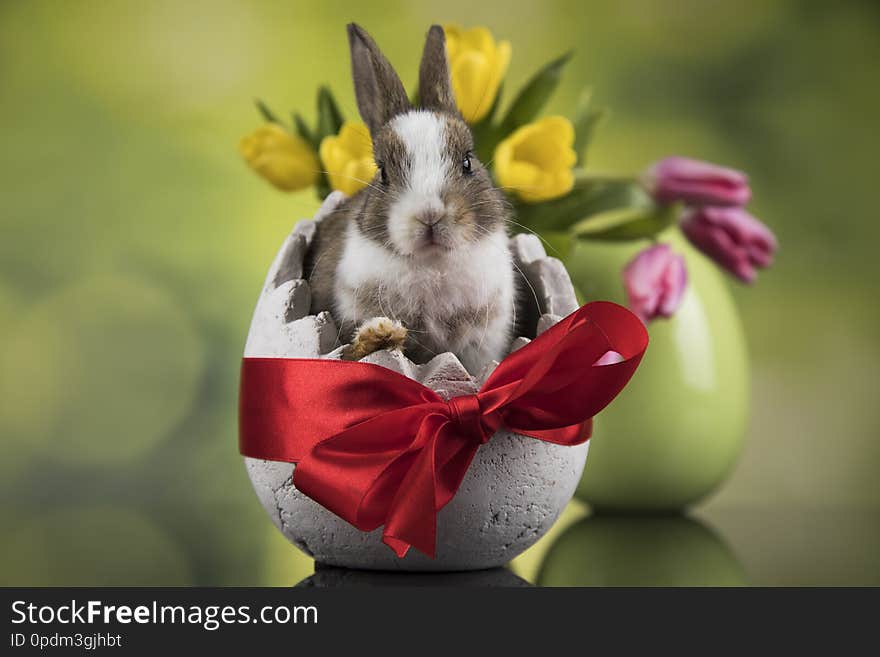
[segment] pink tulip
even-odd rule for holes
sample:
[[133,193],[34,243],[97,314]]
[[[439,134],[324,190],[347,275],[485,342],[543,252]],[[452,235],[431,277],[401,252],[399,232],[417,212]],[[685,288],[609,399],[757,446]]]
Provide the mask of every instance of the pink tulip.
[[751,192],[746,174],[739,171],[700,161],[681,157],[667,157],[652,165],[644,175],[644,185],[655,200],[661,203],[681,201],[691,205],[743,206],[751,199]]
[[752,283],[757,275],[756,268],[765,268],[772,263],[777,244],[775,236],[763,223],[741,208],[704,207],[687,211],[682,219],[681,228],[689,240],[700,250],[745,283]]
[[687,286],[687,273],[683,257],[674,253],[667,244],[658,244],[642,251],[628,263],[623,272],[623,276],[630,309],[646,323],[658,317],[671,317],[679,306]]

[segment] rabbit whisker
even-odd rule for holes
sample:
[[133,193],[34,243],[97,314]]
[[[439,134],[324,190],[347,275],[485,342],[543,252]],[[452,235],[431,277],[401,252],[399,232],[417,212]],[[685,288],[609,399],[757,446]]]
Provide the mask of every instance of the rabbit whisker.
[[545,246],[552,250],[557,256],[561,257],[560,252],[547,240],[534,230],[527,226],[512,220],[506,217],[505,221],[521,228],[537,237],[543,242]]

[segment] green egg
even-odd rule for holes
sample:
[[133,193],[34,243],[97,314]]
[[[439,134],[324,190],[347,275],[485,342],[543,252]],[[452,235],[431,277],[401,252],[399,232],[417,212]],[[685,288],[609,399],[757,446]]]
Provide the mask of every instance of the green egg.
[[[722,273],[673,229],[659,236],[685,257],[690,282],[680,307],[671,319],[659,319],[649,323],[650,343],[642,363],[628,387],[596,419],[588,460],[576,495],[596,509],[612,511],[678,510],[698,501],[720,486],[732,469],[741,450],[748,421],[749,377],[748,357],[740,319]],[[626,304],[621,274],[622,267],[648,243],[590,243],[578,242],[565,261],[574,283],[587,301],[602,299]]]

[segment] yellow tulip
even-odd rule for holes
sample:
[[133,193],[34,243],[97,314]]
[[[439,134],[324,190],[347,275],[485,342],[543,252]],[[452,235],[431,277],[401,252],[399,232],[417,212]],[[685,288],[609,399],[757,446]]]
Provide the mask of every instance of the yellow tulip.
[[492,106],[498,93],[500,85],[507,71],[511,55],[511,44],[507,41],[496,42],[490,31],[482,26],[464,30],[456,25],[446,25],[444,28],[453,89],[459,109],[464,119],[470,123],[475,123],[484,117]]
[[320,157],[332,188],[343,192],[348,195],[352,195],[364,188],[378,172],[373,158],[372,143],[368,128],[361,122],[345,121],[337,135],[324,137],[320,146]]
[[575,134],[571,122],[564,117],[554,116],[544,118],[519,128],[497,146],[494,155],[495,178],[501,186],[512,190],[525,202],[539,202],[565,195],[572,189],[574,181],[572,169],[577,159],[573,147]]
[[311,186],[315,183],[320,172],[319,162],[311,146],[299,136],[289,132],[276,123],[266,123],[240,141],[238,147],[239,152],[251,168],[281,191],[293,191]]

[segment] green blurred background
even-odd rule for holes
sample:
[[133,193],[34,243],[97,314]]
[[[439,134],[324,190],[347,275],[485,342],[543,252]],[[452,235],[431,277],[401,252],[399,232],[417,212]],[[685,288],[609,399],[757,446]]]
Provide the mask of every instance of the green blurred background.
[[[777,263],[752,290],[735,286],[753,358],[753,413],[747,447],[731,479],[690,519],[656,531],[634,518],[629,528],[581,520],[573,532],[599,533],[612,545],[665,545],[685,569],[718,557],[732,580],[771,584],[880,583],[880,406],[877,402],[878,341],[876,156],[880,149],[880,6],[875,2],[513,2],[377,3],[249,1],[57,2],[6,0],[0,4],[0,227],[0,487],[2,491],[0,585],[125,584],[293,585],[313,568],[273,528],[255,498],[236,450],[237,371],[250,317],[266,268],[295,219],[310,215],[318,204],[311,194],[281,195],[249,171],[235,153],[236,140],[259,123],[251,101],[258,94],[279,110],[298,108],[311,118],[316,85],[330,81],[348,115],[355,116],[344,24],[355,19],[372,32],[406,81],[414,81],[424,32],[431,21],[487,26],[514,45],[509,80],[518,87],[538,65],[572,46],[577,53],[549,110],[570,114],[580,88],[591,83],[598,102],[613,109],[591,152],[591,167],[632,172],[667,154],[684,154],[735,166],[752,174],[755,213],[775,230],[782,244]],[[551,537],[517,568],[529,579]],[[585,514],[573,505],[565,523]]]

